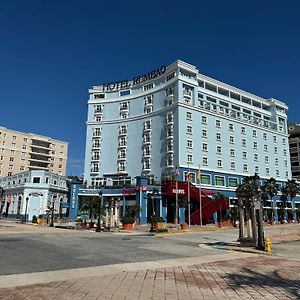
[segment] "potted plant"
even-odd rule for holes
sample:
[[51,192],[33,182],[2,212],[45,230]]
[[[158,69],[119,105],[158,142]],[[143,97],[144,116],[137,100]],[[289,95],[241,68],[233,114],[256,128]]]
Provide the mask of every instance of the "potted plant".
[[164,219],[161,217],[153,215],[151,218],[151,223],[153,223],[153,226],[154,230],[158,231],[159,230],[163,230],[164,228]]
[[135,222],[135,217],[134,217],[130,214],[126,214],[123,218],[122,222],[123,224],[123,229],[126,230],[132,230],[134,222]]

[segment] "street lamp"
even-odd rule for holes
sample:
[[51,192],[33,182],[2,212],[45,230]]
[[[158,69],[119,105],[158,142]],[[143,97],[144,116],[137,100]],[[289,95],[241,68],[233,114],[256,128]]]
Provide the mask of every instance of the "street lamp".
[[54,208],[56,196],[53,196],[51,211],[51,222],[49,226],[52,227],[54,227]]
[[25,219],[24,217],[26,223],[27,221],[27,213],[28,205],[29,197],[26,197],[26,201],[25,212]]
[[103,200],[103,193],[100,189],[99,193],[98,214],[98,218],[97,223],[96,232],[101,232],[101,223],[100,223],[102,218],[102,214]]

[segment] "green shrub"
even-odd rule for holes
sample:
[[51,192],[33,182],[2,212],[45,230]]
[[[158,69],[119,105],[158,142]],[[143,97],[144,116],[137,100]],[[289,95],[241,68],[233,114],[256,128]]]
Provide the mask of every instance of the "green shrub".
[[123,217],[122,223],[125,224],[133,224],[135,221],[135,217],[131,216],[133,215],[127,214]]
[[154,223],[160,223],[164,222],[164,219],[162,217],[156,216],[152,216],[151,218],[151,222]]
[[32,223],[37,223],[37,219],[36,215],[33,215],[32,218]]

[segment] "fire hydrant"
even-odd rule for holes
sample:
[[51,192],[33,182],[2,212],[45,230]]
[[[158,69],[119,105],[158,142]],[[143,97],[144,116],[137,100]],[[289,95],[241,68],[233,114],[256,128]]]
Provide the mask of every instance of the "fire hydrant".
[[265,241],[265,247],[267,252],[270,253],[271,251],[271,240],[268,238],[266,238]]

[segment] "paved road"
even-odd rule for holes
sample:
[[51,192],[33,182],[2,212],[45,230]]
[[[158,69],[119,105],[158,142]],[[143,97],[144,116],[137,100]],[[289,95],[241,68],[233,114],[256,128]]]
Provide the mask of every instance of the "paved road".
[[[0,221],[0,299],[26,300],[31,299],[179,299],[300,299],[300,274],[299,241],[290,241],[273,245],[274,254],[284,256],[270,256],[220,250],[220,246],[236,245],[237,230],[164,235],[157,237],[104,233],[66,231],[58,229],[29,226]],[[268,229],[278,241],[298,237],[298,227],[278,227]]]
[[153,261],[180,258],[189,257],[205,256],[213,253],[222,253],[222,250],[217,249],[213,250],[199,247],[199,239],[190,234],[190,239],[161,238],[150,236],[135,236],[117,235],[110,233],[80,232],[67,233],[63,230],[50,232],[37,231],[32,233],[7,235],[4,234],[0,235],[0,275],[25,273],[85,267],[108,265],[135,262]]

